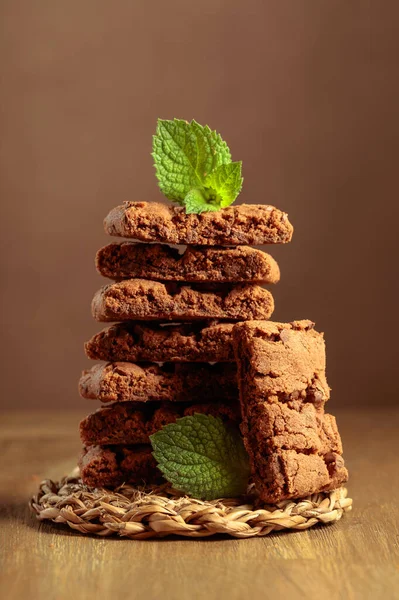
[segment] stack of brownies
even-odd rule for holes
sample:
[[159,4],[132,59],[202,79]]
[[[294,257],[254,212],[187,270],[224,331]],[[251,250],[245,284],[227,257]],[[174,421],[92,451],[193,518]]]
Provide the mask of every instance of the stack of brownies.
[[[148,437],[179,417],[196,413],[206,413],[240,425],[251,464],[252,476],[263,500],[269,502],[334,488],[348,478],[341,456],[342,449],[334,418],[324,413],[324,405],[330,394],[325,377],[325,353],[323,336],[315,331],[311,322],[303,321],[285,324],[268,322],[274,307],[272,295],[262,285],[279,281],[279,268],[272,257],[260,250],[248,246],[290,242],[292,227],[285,213],[266,205],[239,205],[199,215],[187,214],[183,208],[155,203],[127,203],[112,210],[105,220],[105,230],[110,235],[139,240],[108,244],[97,253],[96,263],[99,273],[114,281],[95,293],[92,305],[93,316],[98,321],[115,323],[93,337],[85,346],[88,358],[105,361],[84,372],[80,381],[80,392],[83,397],[100,400],[103,406],[82,421],[80,429],[84,449],[80,462],[82,481],[90,487],[115,487],[123,483],[153,483],[161,479]],[[168,244],[186,245],[183,254]]]

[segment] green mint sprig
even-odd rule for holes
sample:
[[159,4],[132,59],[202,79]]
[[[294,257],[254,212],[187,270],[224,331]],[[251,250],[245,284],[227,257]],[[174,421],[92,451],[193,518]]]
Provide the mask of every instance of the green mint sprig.
[[212,131],[208,126],[202,126],[194,120],[190,122],[178,119],[170,120],[158,119],[156,133],[153,137],[153,150],[152,154],[159,186],[165,196],[171,200],[185,206],[187,213],[199,214],[203,212],[219,210],[232,204],[241,191],[243,179],[241,175],[242,162],[232,162],[229,148],[216,131]]
[[150,437],[154,456],[158,463],[158,467],[168,481],[172,484],[174,488],[194,497],[207,500],[225,497],[233,497],[245,493],[248,484],[249,468],[248,456],[237,428],[224,424],[222,419],[200,413],[178,419],[176,422],[165,426]]

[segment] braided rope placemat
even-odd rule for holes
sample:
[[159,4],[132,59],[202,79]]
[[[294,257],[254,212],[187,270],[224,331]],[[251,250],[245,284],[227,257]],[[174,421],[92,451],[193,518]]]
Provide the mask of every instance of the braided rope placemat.
[[41,482],[38,494],[31,499],[30,506],[39,520],[65,524],[81,533],[102,536],[121,536],[138,540],[175,535],[197,538],[207,537],[217,534],[225,534],[238,538],[264,536],[274,531],[307,529],[319,523],[331,523],[339,520],[345,512],[351,510],[352,504],[345,488],[339,488],[331,492],[315,494],[304,499],[283,501],[273,506],[256,506],[256,499],[248,497],[246,505],[239,498],[202,501],[184,496],[171,489],[169,484],[143,489],[123,485],[114,491],[99,489],[90,492],[77,476],[64,477],[59,484],[47,479]]

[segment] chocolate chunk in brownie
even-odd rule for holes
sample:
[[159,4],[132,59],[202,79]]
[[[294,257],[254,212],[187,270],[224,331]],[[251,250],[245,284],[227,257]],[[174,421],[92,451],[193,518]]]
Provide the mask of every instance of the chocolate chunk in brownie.
[[148,401],[197,402],[209,402],[237,399],[238,395],[236,368],[235,363],[220,363],[213,365],[201,363],[166,363],[162,366],[144,363],[140,365],[126,362],[115,362],[117,363],[98,364],[82,374],[79,385],[80,393],[84,398],[98,399],[103,402],[122,401],[135,401],[144,402]]
[[182,255],[176,248],[160,244],[148,244],[128,242],[110,244],[99,250],[96,257],[96,267],[100,274],[111,279],[123,279],[138,278],[165,281],[200,282],[239,282],[274,283],[278,282],[280,274],[278,265],[274,259],[263,251],[245,246],[239,246],[230,248],[212,247],[198,247],[188,246]]
[[289,498],[302,497],[315,492],[330,490],[347,480],[347,474],[342,457],[342,446],[334,418],[324,413],[324,404],[329,396],[329,390],[325,377],[325,352],[323,336],[314,330],[312,322],[302,321],[286,324],[278,323],[253,321],[236,324],[233,330],[233,340],[238,368],[241,408],[243,421],[241,427],[245,445],[250,458],[252,474],[261,499],[265,502],[274,503]]
[[85,345],[86,356],[94,360],[133,362],[229,362],[234,361],[234,355],[232,343],[232,333],[233,323],[200,322],[173,324],[165,324],[138,322],[128,322],[112,325],[95,335]]
[[292,239],[293,228],[288,219],[287,214],[270,205],[233,205],[214,212],[205,212],[199,215],[195,214],[187,214],[184,207],[175,206],[152,202],[126,202],[112,210],[105,219],[104,224],[106,233],[110,235],[147,241],[176,244],[207,245],[258,245],[287,243]]
[[135,320],[198,320],[211,319],[232,320],[255,319],[269,319],[274,309],[274,303],[273,298],[269,291],[253,284],[239,285],[232,288],[228,286],[222,291],[209,292],[182,285],[158,282],[140,279],[131,279],[105,286],[95,294],[92,304],[92,314],[97,321],[104,322]]
[[188,405],[166,402],[162,403],[152,402],[146,404],[135,402],[118,402],[101,408],[90,414],[80,422],[80,437],[85,446],[96,445],[119,445],[148,444],[150,436],[167,424],[175,422],[177,418],[198,413],[210,415],[221,418],[224,422],[240,423],[240,411],[238,402],[223,403],[193,404]]
[[93,446],[84,449],[79,461],[80,473],[83,483],[90,488],[114,488],[126,483],[138,485],[156,483],[162,481],[162,476],[157,467],[156,462],[152,455],[152,448],[149,444],[144,446]]

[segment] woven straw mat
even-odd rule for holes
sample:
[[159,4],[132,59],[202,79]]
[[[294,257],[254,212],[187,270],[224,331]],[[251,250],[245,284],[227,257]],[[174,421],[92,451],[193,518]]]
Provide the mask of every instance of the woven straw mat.
[[31,499],[30,506],[39,520],[64,524],[83,534],[94,534],[100,536],[119,536],[139,540],[175,535],[196,538],[208,537],[217,534],[225,534],[238,538],[261,537],[275,531],[307,529],[319,523],[324,524],[339,521],[344,513],[351,510],[352,500],[347,497],[347,490],[342,487],[330,492],[314,494],[304,499],[283,501],[275,505],[258,506],[254,497],[221,499],[210,501],[203,501],[184,496],[171,489],[170,484],[142,489],[124,485],[113,491],[103,489],[89,490],[75,474],[64,478],[58,483],[48,480],[42,481],[37,495]]

